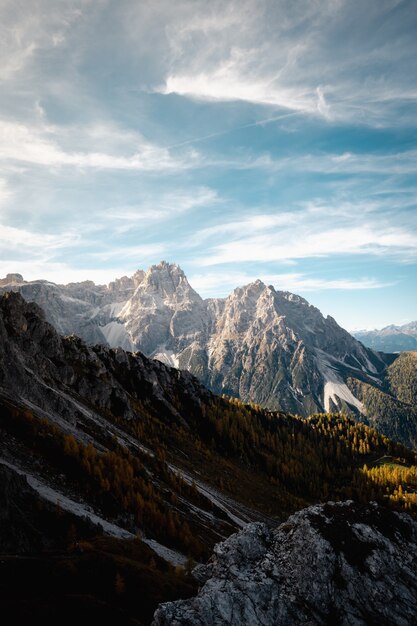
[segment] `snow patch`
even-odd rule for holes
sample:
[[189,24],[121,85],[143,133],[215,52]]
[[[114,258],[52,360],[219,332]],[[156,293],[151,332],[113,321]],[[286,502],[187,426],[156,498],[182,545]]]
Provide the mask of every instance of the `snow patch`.
[[132,351],[134,350],[134,346],[130,337],[125,327],[121,322],[116,321],[112,321],[104,326],[100,327],[100,329],[104,336],[110,347],[114,348],[117,347],[121,347],[123,350]]
[[355,406],[361,412],[363,412],[363,404],[354,396],[345,383],[340,382],[326,381],[324,388],[324,407],[326,412],[331,412],[330,403],[331,399],[337,406],[337,399],[344,400],[349,404]]
[[363,405],[352,393],[337,371],[325,357],[323,352],[317,348],[316,353],[316,361],[318,368],[322,374],[325,382],[324,387],[324,393],[323,404],[326,412],[331,412],[330,401],[331,400],[337,405],[337,400],[344,400],[349,404],[356,407],[359,411],[363,413]]
[[152,358],[156,359],[169,366],[179,369],[179,362],[178,355],[171,350],[169,350],[164,346],[158,346]]
[[[62,509],[79,517],[88,519],[95,525],[101,527],[104,533],[111,536],[122,539],[134,539],[136,535],[119,526],[108,521],[94,513],[92,509],[87,505],[73,500],[17,466],[9,462],[4,459],[0,458],[0,464],[5,465],[20,475],[25,476],[29,486],[41,496],[45,500],[57,505]],[[152,539],[141,537],[142,541],[148,545],[155,553],[168,562],[175,566],[177,565],[184,566],[187,561],[187,557],[180,553],[163,545]]]

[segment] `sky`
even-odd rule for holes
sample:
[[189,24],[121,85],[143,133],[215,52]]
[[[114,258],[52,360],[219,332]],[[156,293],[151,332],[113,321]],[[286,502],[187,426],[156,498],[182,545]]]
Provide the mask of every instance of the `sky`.
[[102,284],[164,260],[181,265],[193,287],[204,297],[226,296],[236,287],[259,278],[278,289],[297,292],[349,330],[417,320],[417,3],[413,0],[138,0],[0,0],[0,276],[19,271],[27,281],[41,278],[60,283],[90,279]]

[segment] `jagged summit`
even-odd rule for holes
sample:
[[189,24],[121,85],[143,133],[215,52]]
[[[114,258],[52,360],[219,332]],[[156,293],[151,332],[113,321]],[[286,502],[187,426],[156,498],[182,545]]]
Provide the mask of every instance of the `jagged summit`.
[[304,415],[317,411],[339,409],[362,412],[362,402],[346,384],[349,377],[374,385],[379,385],[385,364],[379,355],[366,349],[330,317],[325,318],[318,309],[299,296],[286,291],[279,291],[259,280],[237,288],[227,297],[203,300],[190,284],[184,272],[177,264],[162,261],[145,271],[139,270],[131,277],[123,276],[106,286],[85,282],[63,286],[45,282],[20,282],[13,274],[1,282],[1,290],[18,290],[27,300],[37,302],[45,311],[47,319],[63,334],[75,333],[91,344],[100,343],[133,351],[138,350],[169,365],[188,370],[197,376],[216,393],[224,393],[273,408]]
[[144,275],[143,280],[140,285],[142,291],[150,287],[160,291],[167,297],[175,295],[178,290],[185,291],[194,291],[191,287],[182,269],[176,264],[170,264],[165,261],[161,261],[159,264],[151,266]]

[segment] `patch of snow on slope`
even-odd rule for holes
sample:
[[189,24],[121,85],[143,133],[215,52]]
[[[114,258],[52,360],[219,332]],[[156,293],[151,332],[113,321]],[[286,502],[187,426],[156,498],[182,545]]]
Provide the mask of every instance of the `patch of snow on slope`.
[[326,381],[324,388],[324,406],[326,412],[330,412],[330,398],[337,406],[337,398],[344,400],[351,405],[356,406],[359,411],[363,412],[363,404],[354,396],[345,383],[340,382]]
[[112,321],[104,326],[100,327],[100,329],[111,348],[120,347],[125,350],[130,351],[134,350],[134,347],[130,337],[124,325],[120,322]]
[[154,354],[152,358],[158,360],[167,365],[179,369],[179,362],[177,354],[171,350],[167,350],[165,346],[159,346]]
[[344,400],[349,404],[356,407],[361,412],[363,412],[363,404],[354,396],[336,370],[329,362],[322,350],[316,349],[316,360],[318,368],[322,374],[325,382],[324,387],[324,396],[323,401],[325,412],[331,412],[330,401],[331,399],[337,406],[337,399]]

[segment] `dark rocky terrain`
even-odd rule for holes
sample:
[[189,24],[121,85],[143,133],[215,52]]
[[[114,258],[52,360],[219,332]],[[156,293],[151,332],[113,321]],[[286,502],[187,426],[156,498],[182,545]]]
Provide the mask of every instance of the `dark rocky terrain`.
[[194,573],[201,586],[196,598],[161,605],[155,616],[153,626],[266,626],[270,625],[295,626],[306,624],[317,626],[340,625],[368,626],[374,624],[413,626],[417,613],[417,523],[407,515],[390,512],[373,504],[367,506],[344,502],[311,507],[296,513],[274,531],[262,524],[251,524],[215,548],[213,556],[207,565],[199,566]]

